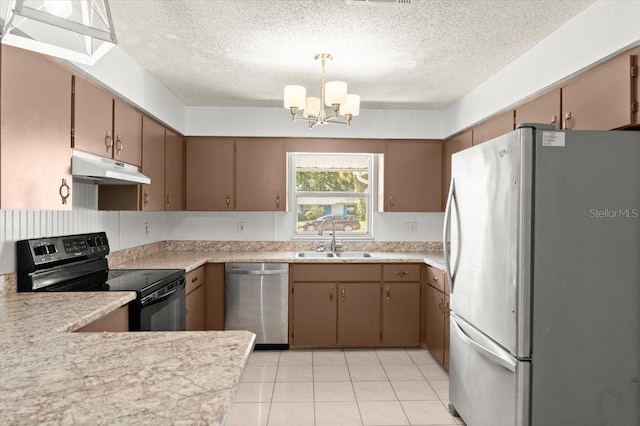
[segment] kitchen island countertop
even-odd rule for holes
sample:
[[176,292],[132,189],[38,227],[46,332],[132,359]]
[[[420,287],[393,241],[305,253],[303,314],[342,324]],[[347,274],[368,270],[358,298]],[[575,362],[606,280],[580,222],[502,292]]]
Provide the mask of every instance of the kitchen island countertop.
[[175,423],[219,425],[224,423],[226,412],[231,404],[245,364],[254,344],[255,334],[244,331],[89,333],[73,332],[134,299],[134,292],[81,293],[19,293],[0,298],[0,424],[171,424]]

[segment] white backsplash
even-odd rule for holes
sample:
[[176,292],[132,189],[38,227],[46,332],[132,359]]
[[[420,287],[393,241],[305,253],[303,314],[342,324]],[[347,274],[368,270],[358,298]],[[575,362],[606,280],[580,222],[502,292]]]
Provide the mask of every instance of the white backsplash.
[[[16,271],[15,241],[24,239],[102,231],[107,233],[112,251],[165,240],[265,241],[289,241],[292,235],[293,223],[293,213],[289,212],[157,212],[97,211],[97,189],[95,185],[73,182],[73,210],[68,212],[27,210],[0,210],[0,275]],[[443,219],[443,213],[374,213],[373,222],[376,241],[430,241],[437,242],[441,240]],[[245,222],[245,232],[239,233],[238,222]],[[415,225],[415,232],[408,232],[407,223]]]

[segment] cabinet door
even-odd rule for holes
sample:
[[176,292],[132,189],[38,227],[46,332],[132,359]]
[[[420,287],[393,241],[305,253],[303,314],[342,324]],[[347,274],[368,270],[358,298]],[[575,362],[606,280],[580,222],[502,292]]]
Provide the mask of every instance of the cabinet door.
[[223,263],[207,263],[204,270],[205,290],[205,330],[224,330],[225,301],[224,284],[224,274],[225,272]]
[[284,211],[286,207],[285,192],[285,160],[284,145],[281,139],[261,138],[257,139],[236,139],[236,168],[235,172],[236,198],[235,209],[239,211]]
[[560,128],[561,100],[561,93],[560,89],[555,89],[548,93],[542,95],[522,105],[515,110],[515,121],[517,126],[523,123],[547,123],[553,125],[558,129]]
[[72,204],[70,189],[72,182],[70,163],[71,103],[71,73],[43,55],[24,50],[2,45],[1,79],[0,162],[0,208],[5,209],[71,210]]
[[73,109],[74,113],[73,120],[73,148],[92,153],[103,157],[112,158],[113,150],[113,99],[110,94],[80,77],[74,76],[74,82]]
[[473,145],[476,145],[507,133],[514,130],[514,111],[511,110],[507,112],[492,118],[475,126],[472,130]]
[[380,283],[339,283],[338,288],[338,344],[343,347],[376,347],[381,345],[381,323]]
[[633,93],[635,81],[639,77],[631,77],[631,69],[634,59],[633,55],[623,55],[618,58],[610,61],[580,77],[572,81],[562,88],[563,128],[575,130],[609,130],[634,124],[638,124],[637,117],[637,112],[632,112]]
[[142,114],[126,103],[116,98],[114,104],[114,154],[113,158],[123,162],[139,166],[141,165]]
[[147,185],[142,185],[142,210],[160,211],[164,210],[165,204],[165,178],[164,174],[165,160],[165,131],[164,127],[148,117],[143,117],[142,166],[142,173],[151,178],[151,183]]
[[168,129],[166,129],[165,142],[165,210],[170,211],[180,211],[184,209],[184,193],[183,189],[184,183],[184,167],[185,163],[184,152],[184,138]]
[[437,212],[442,210],[441,201],[442,155],[442,143],[438,141],[388,141],[387,150],[384,160],[384,210],[392,212]]
[[190,293],[186,295],[186,331],[199,331],[205,329],[204,324],[205,293],[205,285],[201,285]]
[[442,203],[443,210],[445,207],[450,187],[451,175],[451,160],[454,153],[461,151],[472,146],[472,130],[468,130],[455,136],[443,144],[443,168],[442,191],[443,196]]
[[232,139],[216,138],[187,138],[186,145],[186,210],[221,211],[232,211],[233,207],[234,186],[233,182],[234,174],[234,143]]
[[337,342],[336,337],[337,315],[337,285],[333,283],[294,283],[292,296],[293,302],[293,316],[292,345],[299,347],[335,347]]
[[382,320],[382,341],[384,346],[399,347],[415,347],[419,346],[420,331],[420,282],[394,282],[392,283],[383,283]]
[[444,332],[445,328],[443,312],[442,310],[445,302],[445,298],[444,294],[427,284],[426,306],[425,309],[425,336],[426,344],[433,356],[438,360],[441,365],[444,361]]

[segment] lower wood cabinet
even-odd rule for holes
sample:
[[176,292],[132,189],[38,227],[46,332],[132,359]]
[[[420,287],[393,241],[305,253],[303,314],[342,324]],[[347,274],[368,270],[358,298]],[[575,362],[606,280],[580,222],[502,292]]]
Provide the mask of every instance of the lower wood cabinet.
[[362,283],[339,283],[338,288],[338,325],[337,329],[338,343],[339,347],[373,347],[380,346],[382,337],[381,335],[380,282],[364,282]]
[[443,272],[435,268],[427,267],[427,275],[425,315],[425,341],[426,345],[436,360],[448,371],[449,361],[449,316],[450,308],[448,289],[446,278]]
[[186,278],[186,331],[196,331],[205,330],[205,320],[204,316],[205,308],[205,304],[204,267],[200,267],[189,272]]
[[294,328],[290,327],[292,346],[305,347],[335,347],[337,343],[337,285],[333,283],[320,283],[307,282],[294,284],[292,298],[293,312],[295,316],[293,320]]
[[78,330],[80,332],[129,332],[129,322],[128,305],[124,305],[112,312],[90,323]]
[[292,264],[290,271],[291,280],[290,315],[290,347],[297,348],[364,347],[418,347],[420,342],[420,265],[404,264]]
[[207,263],[204,267],[205,293],[204,291],[205,302],[204,307],[205,311],[204,316],[204,324],[205,330],[224,330],[225,302],[225,287],[224,280],[225,276],[224,263]]

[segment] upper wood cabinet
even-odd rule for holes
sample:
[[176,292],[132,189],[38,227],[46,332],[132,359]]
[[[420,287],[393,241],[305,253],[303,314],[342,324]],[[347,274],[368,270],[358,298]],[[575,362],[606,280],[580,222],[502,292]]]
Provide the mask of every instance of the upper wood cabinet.
[[558,88],[535,98],[516,108],[515,113],[515,122],[517,126],[523,123],[545,123],[553,125],[560,130],[561,122],[561,90]]
[[286,165],[283,139],[261,138],[253,139],[236,139],[235,144],[236,153],[235,184],[235,209],[239,211],[286,211],[285,183]]
[[73,84],[73,132],[72,147],[104,157],[112,158],[113,150],[113,98],[109,93],[80,77],[74,75]]
[[114,99],[114,113],[113,132],[114,136],[113,149],[113,158],[120,161],[139,166],[141,165],[142,114],[126,103],[118,99]]
[[194,137],[186,140],[186,210],[221,211],[234,211],[234,139]]
[[166,128],[165,141],[165,211],[179,211],[184,209],[184,189],[185,145],[184,138],[170,130]]
[[450,188],[451,174],[451,165],[452,155],[455,153],[471,147],[472,145],[472,130],[468,130],[463,132],[444,142],[443,147],[443,170],[442,177],[443,175],[442,184],[442,202],[443,210],[446,206],[446,203]]
[[72,210],[71,184],[71,90],[72,76],[69,71],[45,56],[25,50],[2,45],[0,57],[1,66],[0,173],[0,209],[11,209]]
[[406,140],[387,141],[386,153],[384,157],[383,188],[384,196],[381,210],[389,212],[437,212],[442,210],[441,201],[442,161],[442,141]]
[[282,211],[286,209],[285,184],[285,173],[286,165],[283,140],[279,139],[261,138],[247,139],[211,138],[195,137],[186,139],[186,198],[187,210],[232,211]]
[[112,95],[93,84],[80,77],[75,76],[73,86],[73,132],[72,147],[104,157],[111,158],[137,166],[141,164],[142,114],[126,103],[118,99],[114,99]]
[[472,135],[473,145],[476,145],[515,130],[514,123],[514,110],[509,111],[499,115],[479,124],[473,128]]
[[636,48],[629,54],[624,54],[595,68],[572,80],[562,88],[562,120],[563,128],[575,130],[607,130],[640,124],[638,117],[638,67],[637,62],[640,48]]
[[165,210],[165,128],[150,118],[144,116],[142,124],[143,137],[142,138],[142,173],[151,179],[151,183],[147,185],[141,185],[142,191],[142,198],[141,202],[142,210],[151,210],[160,211]]

